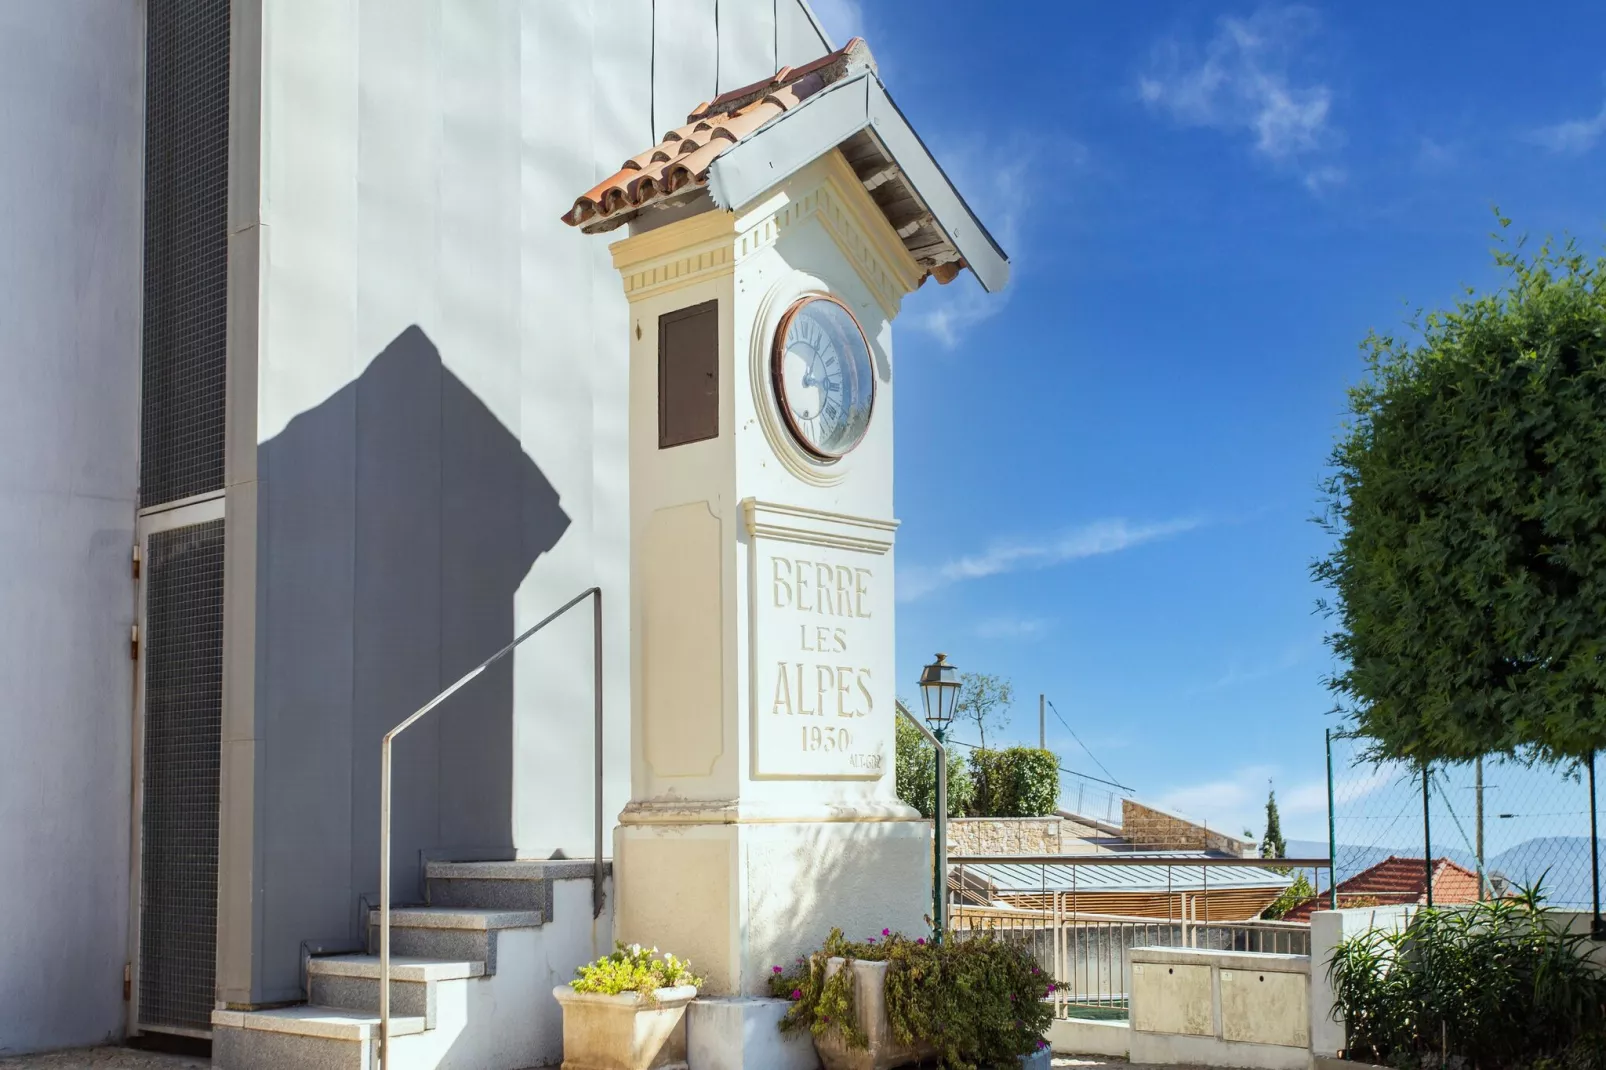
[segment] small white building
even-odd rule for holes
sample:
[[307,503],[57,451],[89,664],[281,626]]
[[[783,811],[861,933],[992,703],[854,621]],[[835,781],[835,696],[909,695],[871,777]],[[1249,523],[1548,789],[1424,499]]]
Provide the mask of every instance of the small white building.
[[[892,792],[892,322],[907,291],[969,267],[988,290],[1004,285],[1009,264],[894,105],[861,43],[836,52],[803,0],[57,0],[0,7],[0,370],[0,740],[0,1055],[160,1032],[212,1038],[219,1066],[368,1065],[374,1040],[371,911],[379,902],[382,734],[571,597],[601,589],[600,648],[583,601],[396,740],[390,890],[398,910],[395,1045],[411,1065],[530,1066],[557,1051],[550,986],[621,934],[692,952],[716,992],[756,992],[756,966],[862,914],[918,920],[929,893],[929,832]],[[598,776],[612,884],[592,889]]]

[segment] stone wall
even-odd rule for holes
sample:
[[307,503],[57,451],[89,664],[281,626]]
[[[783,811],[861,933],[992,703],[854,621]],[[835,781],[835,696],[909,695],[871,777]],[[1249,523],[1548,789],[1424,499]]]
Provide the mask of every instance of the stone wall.
[[1064,850],[1066,837],[1062,829],[1062,820],[1057,817],[1036,817],[1032,818],[954,818],[946,825],[949,854],[995,855],[1056,854]]
[[1170,813],[1147,806],[1128,798],[1122,800],[1122,837],[1135,847],[1153,850],[1210,850],[1241,857],[1251,855],[1254,845],[1242,839],[1228,835]]

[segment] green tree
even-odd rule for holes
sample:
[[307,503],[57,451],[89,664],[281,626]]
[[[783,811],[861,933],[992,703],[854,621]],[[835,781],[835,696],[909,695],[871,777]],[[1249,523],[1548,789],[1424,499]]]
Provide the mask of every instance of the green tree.
[[[899,713],[896,720],[895,773],[896,792],[899,798],[915,808],[926,818],[935,814],[935,750],[915,726]],[[967,763],[950,746],[948,765],[948,816],[962,816],[971,810],[975,788]]]
[[1323,524],[1336,538],[1334,549],[1312,567],[1314,576],[1332,589],[1336,629],[1328,640],[1342,668],[1328,681],[1355,733],[1370,739],[1374,758],[1458,761],[1492,753],[1526,754],[1547,761],[1577,760],[1606,745],[1606,258],[1586,259],[1572,242],[1525,255],[1521,241],[1497,249],[1494,262],[1508,274],[1503,290],[1481,296],[1471,290],[1452,307],[1416,320],[1410,338],[1371,335],[1363,345],[1370,373],[1350,394],[1351,421],[1333,454]]
[[1260,848],[1261,858],[1277,859],[1286,857],[1286,841],[1280,829],[1280,817],[1274,789],[1270,789],[1266,806],[1266,818],[1265,831]]
[[1046,816],[1056,812],[1059,792],[1059,763],[1056,755],[1048,750],[1026,747],[1012,747],[999,750],[974,750],[968,755],[975,792],[970,814],[980,817],[1021,817]]
[[993,674],[970,672],[960,674],[960,690],[955,706],[954,720],[974,724],[977,728],[980,748],[986,750],[986,731],[990,728],[1000,730],[1008,723],[1013,699],[1012,681]]

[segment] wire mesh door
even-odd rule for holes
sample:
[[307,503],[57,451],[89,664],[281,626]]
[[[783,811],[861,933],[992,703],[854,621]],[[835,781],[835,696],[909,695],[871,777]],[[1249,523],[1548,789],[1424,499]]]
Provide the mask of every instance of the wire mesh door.
[[139,1030],[209,1033],[215,982],[223,643],[224,521],[220,518],[150,532],[145,538],[141,666],[137,956],[138,984],[135,1023]]

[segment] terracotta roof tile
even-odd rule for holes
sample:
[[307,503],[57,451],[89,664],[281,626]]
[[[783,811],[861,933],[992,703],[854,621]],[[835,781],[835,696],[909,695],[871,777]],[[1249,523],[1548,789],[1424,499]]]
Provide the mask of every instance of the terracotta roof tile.
[[561,217],[565,223],[591,231],[610,230],[647,205],[706,186],[710,166],[717,157],[764,125],[852,71],[874,67],[874,61],[862,39],[854,38],[840,49],[798,68],[783,68],[772,77],[717,96],[690,113],[685,124],[664,134],[660,142],[625,161],[619,170],[576,199],[572,207]]
[[[1426,903],[1424,864],[1421,858],[1392,856],[1340,883],[1337,887],[1340,907]],[[1478,897],[1478,881],[1475,873],[1446,858],[1439,858],[1434,863],[1433,897],[1436,904],[1475,902]],[[1315,910],[1328,908],[1330,897],[1324,893],[1299,903],[1283,917],[1288,921],[1308,921]]]

